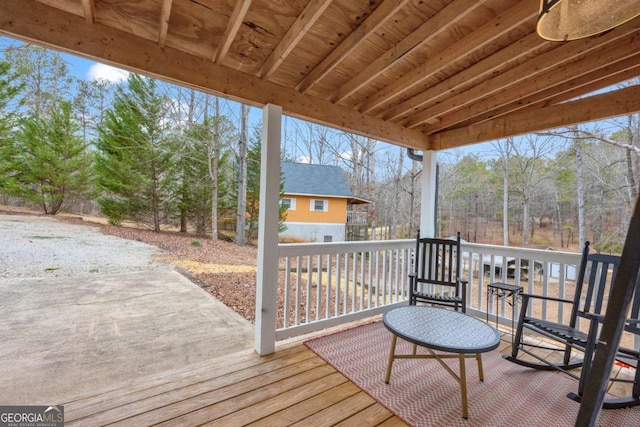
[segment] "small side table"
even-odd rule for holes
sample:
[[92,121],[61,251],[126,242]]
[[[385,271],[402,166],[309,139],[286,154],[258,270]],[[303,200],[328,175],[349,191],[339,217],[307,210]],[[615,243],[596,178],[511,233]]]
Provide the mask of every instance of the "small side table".
[[520,296],[520,294],[523,290],[522,286],[508,284],[506,283],[497,282],[495,283],[491,283],[487,285],[487,293],[486,316],[487,324],[489,321],[489,306],[490,302],[495,296],[495,305],[496,327],[497,329],[498,323],[499,300],[502,299],[512,306],[512,312],[511,317],[512,323],[511,342],[513,345],[513,332],[515,324],[515,306]]

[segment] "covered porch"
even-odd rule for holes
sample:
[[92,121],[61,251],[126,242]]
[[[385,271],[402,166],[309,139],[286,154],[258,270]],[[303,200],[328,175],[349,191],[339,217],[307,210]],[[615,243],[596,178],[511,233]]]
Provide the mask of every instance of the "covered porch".
[[[420,2],[404,1],[319,1],[274,3],[267,0],[241,0],[234,2],[68,0],[5,0],[0,7],[0,33],[72,53],[245,102],[263,109],[263,142],[255,347],[263,362],[281,353],[278,341],[377,314],[393,304],[404,304],[410,242],[389,242],[390,247],[318,245],[293,247],[277,244],[278,206],[282,113],[423,152],[421,228],[424,235],[435,235],[436,151],[640,111],[640,88],[633,86],[587,95],[640,75],[638,44],[640,22],[637,18],[600,35],[568,42],[555,43],[542,40],[535,32],[538,2],[509,0]],[[527,276],[527,287],[557,285],[558,292],[565,293],[566,266],[575,262],[571,254],[520,253],[512,248],[466,246],[468,272],[476,287],[470,286],[470,312],[483,316],[487,283],[495,279],[495,267],[484,277],[484,260],[495,263],[496,258],[547,262],[543,277]],[[305,301],[305,309],[281,325],[276,324],[279,290],[287,303]],[[630,273],[637,274],[638,252],[632,252],[625,258]],[[599,409],[592,404],[584,409],[586,419],[595,422]],[[505,305],[499,316],[506,323],[511,314]],[[302,265],[307,262],[306,274],[319,276],[303,280]],[[553,277],[551,263],[558,263],[559,278]],[[517,267],[512,280],[521,281]],[[615,317],[608,322],[615,329]]]

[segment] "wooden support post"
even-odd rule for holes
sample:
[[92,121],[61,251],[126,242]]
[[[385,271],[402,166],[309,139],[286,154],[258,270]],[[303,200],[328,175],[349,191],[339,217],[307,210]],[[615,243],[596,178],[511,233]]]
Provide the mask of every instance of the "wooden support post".
[[437,163],[437,151],[423,151],[423,164],[421,194],[420,231],[421,237],[436,237],[436,231],[435,226],[436,218],[436,211],[437,177],[436,173]]
[[269,104],[263,108],[263,123],[261,157],[258,245],[257,260],[256,307],[254,347],[256,352],[262,356],[273,353],[275,348],[277,312],[278,264],[278,239],[279,217],[281,120],[282,112],[282,107]]

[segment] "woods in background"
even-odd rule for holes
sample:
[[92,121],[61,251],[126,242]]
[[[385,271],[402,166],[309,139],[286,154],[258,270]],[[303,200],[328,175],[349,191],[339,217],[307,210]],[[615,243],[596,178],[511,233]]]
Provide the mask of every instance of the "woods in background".
[[[121,83],[74,78],[60,53],[33,46],[18,44],[3,49],[0,67],[0,203],[35,208],[49,215],[64,212],[105,215],[114,225],[130,220],[159,232],[168,227],[216,239],[228,228],[237,230],[233,236],[238,244],[254,243],[257,235],[261,124],[249,120],[251,108],[221,98],[133,74]],[[591,125],[499,141],[439,154],[438,235],[446,237],[460,231],[467,241],[514,245],[536,245],[576,249],[587,239],[600,251],[619,252],[640,178],[640,127],[638,114],[611,121],[612,127],[603,130]],[[354,195],[371,201],[366,218],[378,238],[413,238],[419,222],[421,162],[409,159],[404,148],[291,118],[284,117],[282,160],[338,165],[345,171]]]

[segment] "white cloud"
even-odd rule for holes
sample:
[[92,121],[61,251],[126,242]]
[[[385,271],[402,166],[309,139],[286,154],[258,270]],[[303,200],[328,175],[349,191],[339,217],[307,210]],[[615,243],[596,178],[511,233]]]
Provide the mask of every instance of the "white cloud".
[[129,75],[129,72],[107,65],[99,63],[95,63],[90,66],[87,72],[87,78],[92,81],[97,80],[102,80],[113,83],[118,83],[123,81],[127,79]]

